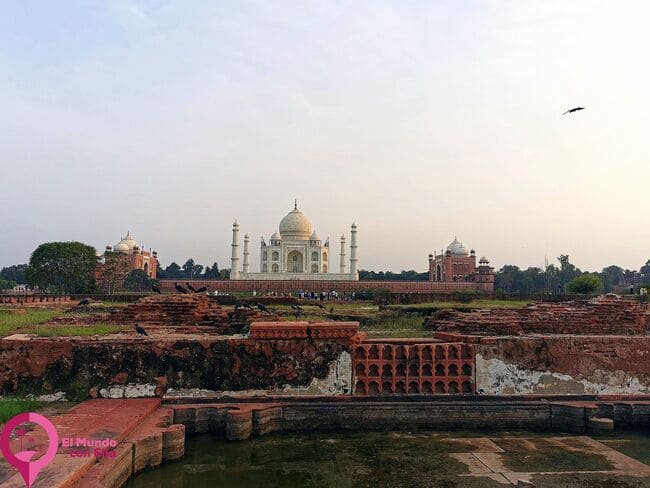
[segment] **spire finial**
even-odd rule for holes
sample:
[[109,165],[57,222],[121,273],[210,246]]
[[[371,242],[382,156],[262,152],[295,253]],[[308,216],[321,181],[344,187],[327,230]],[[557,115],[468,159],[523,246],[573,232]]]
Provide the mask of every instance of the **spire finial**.
[[297,199],[294,199],[294,210],[297,210]]

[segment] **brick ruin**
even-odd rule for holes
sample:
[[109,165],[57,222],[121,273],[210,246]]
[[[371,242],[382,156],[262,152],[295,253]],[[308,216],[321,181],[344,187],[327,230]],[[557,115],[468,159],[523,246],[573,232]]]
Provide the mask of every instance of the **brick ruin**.
[[607,295],[590,300],[576,301],[560,303],[536,303],[521,309],[495,309],[464,312],[453,310],[440,310],[427,318],[424,325],[425,329],[441,332],[456,332],[475,335],[513,335],[536,334],[578,334],[583,335],[606,334],[645,334],[650,332],[650,316],[646,305],[615,295]]
[[456,343],[440,343],[421,339],[412,341],[404,340],[398,341],[379,340],[382,342],[368,341],[358,345],[354,349],[353,362],[355,381],[355,395],[399,394],[414,393],[423,394],[446,393],[474,393],[474,346],[470,344]]

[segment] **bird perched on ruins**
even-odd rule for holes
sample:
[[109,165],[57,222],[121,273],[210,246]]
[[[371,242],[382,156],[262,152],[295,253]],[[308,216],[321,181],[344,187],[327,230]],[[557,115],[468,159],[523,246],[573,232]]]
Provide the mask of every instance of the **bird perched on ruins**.
[[327,310],[326,307],[321,304],[317,303],[316,302],[316,306],[323,310]]
[[584,107],[578,106],[580,107],[575,107],[566,111],[561,115],[571,114],[585,109],[585,107]]
[[197,294],[198,293],[203,293],[207,292],[207,286],[203,286],[195,290]]
[[269,314],[273,313],[264,305],[260,303],[256,303],[258,304],[256,305],[259,310],[268,314]]
[[302,312],[305,310],[299,305],[291,305],[291,307],[294,311],[298,311]]
[[183,287],[176,282],[175,283],[175,289],[180,293],[186,294],[189,293],[187,289]]
[[188,289],[193,292],[196,293],[197,291],[189,282],[187,283],[186,284]]
[[85,306],[90,304],[90,299],[88,298],[86,298],[82,300],[76,305],[79,306]]
[[157,282],[153,281],[151,283],[151,288],[153,292],[160,294],[162,293],[160,287],[160,286]]
[[139,324],[135,324],[135,329],[138,335],[141,335],[148,336],[148,334],[145,329],[140,326]]

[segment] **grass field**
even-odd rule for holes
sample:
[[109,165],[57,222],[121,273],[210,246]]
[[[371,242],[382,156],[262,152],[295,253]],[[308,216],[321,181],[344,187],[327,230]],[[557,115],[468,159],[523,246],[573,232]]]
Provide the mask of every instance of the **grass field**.
[[16,329],[22,327],[39,324],[47,321],[62,313],[61,310],[26,308],[24,314],[6,310],[0,310],[0,336],[4,336],[10,334]]
[[528,305],[531,302],[520,300],[503,300],[477,299],[467,303],[463,303],[455,301],[441,301],[399,305],[390,305],[389,309],[398,309],[405,308],[409,309],[426,308],[464,308],[487,309],[505,309],[522,308]]
[[32,400],[10,399],[0,399],[0,423],[3,423],[19,413],[36,410],[40,407],[40,403]]
[[82,326],[67,326],[45,327],[37,327],[29,331],[29,332],[42,337],[61,337],[84,336],[99,336],[108,335],[121,332],[130,329],[130,327],[110,324],[92,324],[94,325]]

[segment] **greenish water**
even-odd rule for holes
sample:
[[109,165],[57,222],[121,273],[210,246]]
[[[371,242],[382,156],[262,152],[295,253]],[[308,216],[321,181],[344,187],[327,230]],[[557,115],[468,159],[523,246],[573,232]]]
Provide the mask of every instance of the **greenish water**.
[[[406,433],[384,432],[361,432],[356,433],[310,433],[294,435],[279,434],[238,442],[229,442],[207,435],[188,438],[185,457],[178,462],[166,463],[158,469],[142,472],[129,482],[128,488],[215,487],[259,487],[272,488],[295,487],[415,487],[424,486],[449,488],[458,487],[501,487],[505,486],[485,477],[461,476],[470,472],[467,465],[449,454],[486,451],[486,445],[505,450],[503,464],[513,471],[545,471],[549,472],[610,470],[614,466],[600,454],[563,451],[545,440],[548,436],[529,433],[464,433],[424,432]],[[535,479],[539,486],[641,487],[650,486],[650,478],[634,478],[623,476],[608,478],[601,475],[579,475],[571,474]],[[612,441],[632,455],[647,456],[648,436],[630,436]],[[514,436],[533,440],[518,442]],[[530,446],[530,453],[525,452],[525,446]]]

